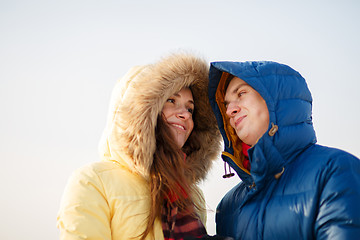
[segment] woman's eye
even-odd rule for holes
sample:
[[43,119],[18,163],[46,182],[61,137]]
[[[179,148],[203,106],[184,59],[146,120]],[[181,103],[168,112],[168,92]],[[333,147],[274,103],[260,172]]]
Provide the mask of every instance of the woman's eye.
[[175,100],[173,99],[167,99],[167,102],[171,103],[175,103]]
[[194,110],[195,109],[189,108],[188,107],[188,112],[192,114],[193,114]]

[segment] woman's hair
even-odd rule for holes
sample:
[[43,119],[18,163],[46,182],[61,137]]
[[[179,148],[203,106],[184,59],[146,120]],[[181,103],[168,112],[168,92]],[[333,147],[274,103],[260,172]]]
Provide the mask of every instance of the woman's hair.
[[[196,128],[195,124],[193,130],[182,149],[179,149],[170,131],[167,122],[162,114],[157,117],[157,124],[155,129],[156,143],[156,150],[153,157],[153,163],[150,172],[150,194],[151,200],[150,211],[145,231],[141,235],[141,239],[144,239],[152,231],[155,219],[161,215],[161,210],[166,199],[172,207],[178,207],[179,211],[184,210],[190,210],[191,215],[196,213],[192,210],[199,209],[199,206],[193,201],[192,195],[196,195],[201,199],[199,192],[193,188],[194,183],[190,168],[186,162],[185,157],[200,148],[198,139],[194,130]],[[170,200],[171,196],[176,196],[176,200],[173,202]],[[194,111],[193,117],[195,117],[196,111]]]

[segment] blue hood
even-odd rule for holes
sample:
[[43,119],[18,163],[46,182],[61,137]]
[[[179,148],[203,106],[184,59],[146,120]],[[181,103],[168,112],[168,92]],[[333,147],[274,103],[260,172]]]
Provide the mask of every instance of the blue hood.
[[[264,61],[258,62],[212,62],[210,67],[209,80],[209,97],[211,106],[216,116],[219,128],[223,138],[225,148],[222,157],[237,173],[240,178],[249,186],[255,184],[259,188],[263,187],[266,183],[268,178],[282,171],[299,153],[312,144],[316,143],[316,137],[312,122],[312,96],[303,77],[299,73],[288,66],[274,62]],[[243,80],[258,92],[266,102],[269,112],[269,125],[268,130],[248,152],[251,165],[251,171],[249,172],[243,169],[234,156],[234,148],[241,149],[240,144],[235,144],[228,136],[223,118],[221,114],[220,107],[216,100],[216,94],[223,72],[227,72]],[[267,132],[275,125],[279,128],[273,136]]]

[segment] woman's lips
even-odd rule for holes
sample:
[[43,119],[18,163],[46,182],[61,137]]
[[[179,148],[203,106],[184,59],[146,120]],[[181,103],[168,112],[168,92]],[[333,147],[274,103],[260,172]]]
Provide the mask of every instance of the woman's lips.
[[184,126],[176,123],[170,123],[170,125],[174,126],[174,127],[184,131],[186,130]]

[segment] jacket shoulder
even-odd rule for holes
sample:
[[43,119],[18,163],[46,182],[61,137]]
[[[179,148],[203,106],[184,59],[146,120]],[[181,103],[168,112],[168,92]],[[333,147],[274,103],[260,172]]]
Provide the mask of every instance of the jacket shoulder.
[[[135,222],[143,219],[140,214],[146,211],[148,206],[147,187],[148,186],[143,178],[128,170],[118,163],[109,161],[102,161],[89,164],[76,170],[70,178],[64,192],[57,218],[57,225],[61,232],[61,239],[77,239],[81,238],[102,239],[112,239],[113,234],[119,234],[119,232],[135,232],[131,225],[125,223],[125,220],[131,216],[139,215]],[[111,224],[115,224],[117,230],[112,231]]]
[[360,163],[359,159],[355,156],[343,150],[335,148],[323,146],[316,144],[315,145],[306,150],[301,156],[299,160],[302,161],[307,161],[311,165],[315,166],[318,164],[327,169],[335,167],[349,167],[351,166],[356,168],[360,168]]
[[101,161],[88,164],[74,171],[68,181],[62,200],[63,204],[72,205],[83,204],[86,197],[87,201],[94,201],[94,202],[102,200],[109,201],[115,197],[120,197],[124,199],[127,199],[134,195],[140,198],[147,194],[148,189],[148,185],[143,177],[135,173],[130,171],[116,162],[106,161]]

